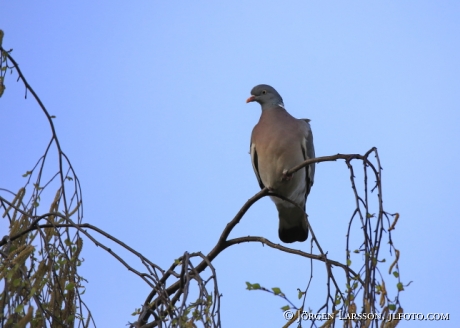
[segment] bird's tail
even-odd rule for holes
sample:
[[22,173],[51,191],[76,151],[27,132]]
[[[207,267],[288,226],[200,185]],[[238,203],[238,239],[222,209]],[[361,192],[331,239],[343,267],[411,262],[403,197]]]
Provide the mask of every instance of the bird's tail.
[[286,243],[292,243],[297,241],[301,242],[305,241],[308,237],[307,215],[304,210],[291,204],[280,203],[282,204],[277,204],[277,207],[279,215],[279,236],[280,240]]

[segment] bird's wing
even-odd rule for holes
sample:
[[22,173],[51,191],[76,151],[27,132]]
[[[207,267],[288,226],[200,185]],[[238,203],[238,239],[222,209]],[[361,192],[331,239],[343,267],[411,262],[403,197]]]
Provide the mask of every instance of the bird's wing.
[[[303,155],[305,160],[315,158],[315,153],[314,148],[312,131],[309,122],[311,121],[308,119],[300,119],[299,122],[302,126],[304,138],[302,142],[302,149]],[[314,182],[315,163],[313,163],[306,166],[306,197],[309,193],[311,188]]]
[[258,181],[259,185],[261,189],[265,188],[264,184],[263,184],[259,173],[258,164],[258,157],[256,148],[255,143],[252,142],[252,140],[251,138],[250,153],[252,165]]

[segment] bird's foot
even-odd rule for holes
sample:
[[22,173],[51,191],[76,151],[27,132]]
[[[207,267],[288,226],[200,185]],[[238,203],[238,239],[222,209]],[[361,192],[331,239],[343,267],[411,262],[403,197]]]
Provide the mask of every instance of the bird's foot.
[[287,175],[289,174],[287,174],[288,170],[284,169],[286,170],[283,170],[282,177],[282,181],[288,181],[292,178],[292,174]]

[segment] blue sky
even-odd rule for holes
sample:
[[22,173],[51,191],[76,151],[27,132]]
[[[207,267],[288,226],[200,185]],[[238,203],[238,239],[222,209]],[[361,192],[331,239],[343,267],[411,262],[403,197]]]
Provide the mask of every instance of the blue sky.
[[[450,322],[404,322],[406,327],[458,327],[457,303],[458,287],[456,283],[459,221],[458,209],[460,177],[457,169],[460,114],[460,3],[456,1],[353,1],[249,1],[238,3],[230,1],[181,3],[144,1],[134,2],[109,1],[45,2],[3,2],[0,26],[5,32],[3,48],[13,48],[13,56],[55,120],[61,144],[76,170],[83,188],[84,220],[116,236],[164,268],[185,251],[210,252],[222,230],[249,197],[259,190],[248,155],[250,133],[260,114],[259,105],[244,103],[254,85],[262,83],[273,85],[283,97],[286,108],[294,117],[311,119],[317,156],[345,153],[363,153],[376,145],[383,165],[384,205],[387,211],[402,214],[393,238],[401,254],[400,266],[403,282],[414,281],[400,296],[405,312],[427,313],[432,312],[451,313]],[[222,295],[222,320],[224,327],[282,326],[285,322],[280,309],[287,302],[264,293],[245,291],[245,281],[258,282],[267,287],[279,287],[295,300],[297,287],[306,286],[311,262],[256,244],[241,244],[226,250],[214,262]],[[0,185],[16,191],[23,183],[22,174],[33,166],[44,150],[50,136],[45,119],[31,98],[24,100],[24,87],[8,74],[5,94],[0,100],[0,113],[2,149],[0,156]],[[100,327],[124,326],[149,293],[148,286],[105,252],[86,241],[82,273],[89,281],[85,298]],[[339,162],[319,164],[307,207],[311,223],[324,248],[338,260],[342,258],[347,224],[354,205],[345,164]],[[257,235],[278,242],[276,208],[267,198],[254,205],[230,237]],[[308,251],[309,243],[296,243],[292,247]],[[0,225],[1,236],[8,230],[4,220]],[[318,269],[318,289],[324,284]],[[141,267],[135,258],[129,258],[133,265]]]

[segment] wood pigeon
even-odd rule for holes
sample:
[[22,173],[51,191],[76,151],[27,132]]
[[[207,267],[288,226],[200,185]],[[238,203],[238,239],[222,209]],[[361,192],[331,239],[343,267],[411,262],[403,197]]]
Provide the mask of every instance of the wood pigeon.
[[251,96],[247,99],[247,103],[256,101],[261,105],[262,113],[259,121],[252,131],[251,139],[250,152],[253,168],[261,188],[267,187],[271,191],[291,200],[300,207],[274,196],[270,196],[277,208],[279,215],[279,237],[281,241],[288,243],[305,241],[308,237],[307,216],[305,212],[306,199],[313,184],[315,167],[314,163],[309,165],[290,176],[286,176],[285,172],[304,161],[315,157],[312,133],[308,119],[297,119],[290,115],[284,107],[282,98],[274,88],[268,85],[261,84],[254,87],[251,91]]

